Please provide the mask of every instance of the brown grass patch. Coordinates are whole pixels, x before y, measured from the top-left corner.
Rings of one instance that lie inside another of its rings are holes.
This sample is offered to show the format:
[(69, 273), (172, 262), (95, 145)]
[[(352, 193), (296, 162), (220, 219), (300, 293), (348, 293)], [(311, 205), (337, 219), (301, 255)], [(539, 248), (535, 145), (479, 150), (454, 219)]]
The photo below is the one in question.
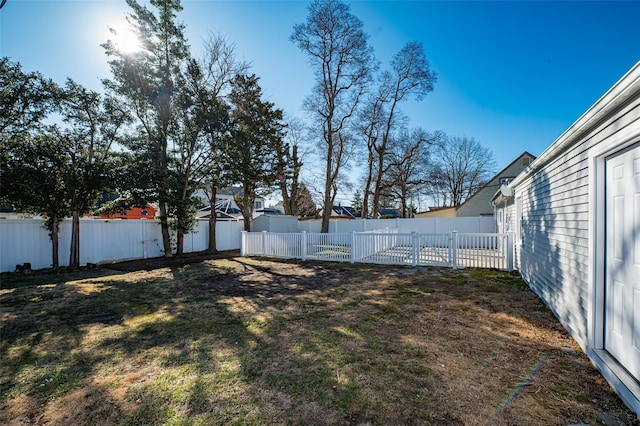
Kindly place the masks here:
[(516, 275), (493, 271), (434, 269), (266, 260), (232, 257), (207, 260), (131, 263), (70, 275), (33, 276), (32, 281), (4, 276), (0, 296), (2, 328), (0, 347), (0, 423), (5, 424), (318, 424), (384, 424), (483, 425), (604, 423), (639, 424), (547, 309)]

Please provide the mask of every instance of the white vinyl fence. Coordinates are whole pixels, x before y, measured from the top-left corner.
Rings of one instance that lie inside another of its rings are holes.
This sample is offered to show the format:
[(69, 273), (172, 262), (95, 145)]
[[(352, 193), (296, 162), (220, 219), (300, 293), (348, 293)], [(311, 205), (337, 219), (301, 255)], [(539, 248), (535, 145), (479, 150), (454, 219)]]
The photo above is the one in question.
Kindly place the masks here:
[[(401, 233), (409, 233), (413, 232), (424, 233), (447, 233), (455, 230), (461, 233), (492, 233), (496, 232), (496, 225), (494, 217), (486, 217), (420, 218), (373, 219), (362, 219), (348, 220), (332, 219), (329, 223), (329, 233), (339, 233), (364, 232), (389, 228), (398, 230)], [(298, 232), (321, 233), (321, 221), (313, 220), (315, 221), (298, 221)], [(275, 229), (266, 229), (270, 231), (278, 231)]]
[[(160, 223), (153, 220), (114, 220), (84, 219), (80, 222), (80, 264), (158, 257), (163, 255)], [(33, 269), (44, 269), (52, 266), (52, 248), (48, 232), (43, 226), (43, 220), (3, 219), (0, 223), (0, 272), (13, 271), (18, 264), (31, 263)], [(218, 250), (240, 249), (242, 222), (228, 221), (218, 221), (216, 228), (216, 242)], [(184, 236), (184, 249), (185, 253), (205, 250), (208, 246), (208, 220), (198, 220), (194, 230)], [(64, 221), (61, 225), (59, 239), (59, 258), (60, 266), (68, 265), (70, 245), (71, 221)]]
[(243, 232), (241, 252), (243, 256), (256, 255), (260, 256), (369, 263), (421, 266), (474, 267), (513, 270), (513, 234), (477, 233), (460, 234), (456, 231), (436, 234), (418, 233), (403, 233), (390, 230), (383, 232), (362, 232), (323, 234), (319, 233), (279, 233), (265, 232), (253, 233)]

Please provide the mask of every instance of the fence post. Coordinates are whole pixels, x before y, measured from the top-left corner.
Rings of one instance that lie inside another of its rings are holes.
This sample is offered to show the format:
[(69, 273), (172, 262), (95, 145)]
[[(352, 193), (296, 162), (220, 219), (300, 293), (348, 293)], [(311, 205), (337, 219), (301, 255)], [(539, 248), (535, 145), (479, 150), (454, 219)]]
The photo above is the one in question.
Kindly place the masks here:
[(355, 242), (356, 238), (356, 232), (354, 231), (352, 231), (351, 236), (351, 245), (350, 262), (353, 263), (355, 262), (356, 246)]
[(507, 258), (507, 270), (509, 271), (513, 271), (514, 269), (514, 233), (515, 232), (511, 231), (506, 233), (507, 237), (507, 248), (506, 246), (507, 254), (506, 252)]
[(301, 256), (302, 260), (306, 260), (307, 254), (307, 232), (302, 230), (301, 235)]
[(458, 233), (455, 229), (454, 231), (450, 232), (449, 244), (450, 254), (450, 258), (451, 266), (453, 269), (457, 269), (457, 260), (458, 238)]
[(262, 256), (266, 256), (267, 246), (267, 232), (268, 231), (264, 230), (262, 232)]
[(247, 242), (246, 231), (242, 230), (244, 231), (241, 231), (241, 246), (240, 251), (241, 251), (240, 255), (244, 257), (246, 253), (246, 246)]
[(141, 219), (142, 233), (142, 257), (143, 259), (147, 259), (146, 245), (146, 241), (147, 237), (146, 236), (147, 232), (146, 227), (147, 220), (144, 218)]
[(417, 232), (413, 230), (412, 235), (412, 266), (417, 266), (418, 262), (420, 249), (419, 244), (419, 237)]

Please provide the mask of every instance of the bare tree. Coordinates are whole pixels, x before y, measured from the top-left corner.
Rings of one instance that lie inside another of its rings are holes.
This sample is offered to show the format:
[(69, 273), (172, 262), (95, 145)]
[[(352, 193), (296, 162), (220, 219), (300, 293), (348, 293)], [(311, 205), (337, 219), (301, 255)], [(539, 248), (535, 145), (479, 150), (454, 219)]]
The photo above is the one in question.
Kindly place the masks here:
[(443, 202), (442, 206), (459, 206), (477, 191), (493, 176), (496, 166), (495, 158), (491, 150), (485, 147), (473, 138), (461, 137), (448, 137), (442, 139), (436, 146), (433, 154), (434, 166), (431, 175), (431, 179), (434, 184), (434, 199), (439, 199)]
[(402, 217), (410, 217), (411, 213), (408, 202), (413, 195), (422, 191), (430, 176), (430, 162), (429, 153), (431, 146), (439, 141), (442, 134), (438, 132), (431, 134), (422, 129), (418, 128), (410, 132), (403, 132), (398, 137), (394, 138), (389, 149), (389, 165), (385, 168), (389, 171), (385, 174), (384, 185), (387, 191), (381, 191), (382, 194), (387, 193), (393, 198), (399, 201), (402, 212)]
[(392, 133), (399, 123), (398, 108), (399, 104), (412, 96), (419, 101), (431, 91), (436, 80), (436, 74), (431, 69), (421, 44), (417, 42), (409, 42), (392, 58), (390, 70), (382, 72), (379, 78), (379, 85), (377, 93), (370, 100), (370, 105), (366, 108), (365, 121), (365, 136), (367, 140), (368, 156), (368, 172), (364, 192), (364, 204), (368, 205), (369, 195), (373, 184), (373, 194), (372, 213), (374, 217), (377, 215), (383, 190), (383, 178), (385, 174), (385, 158)]
[(287, 128), (286, 143), (283, 143), (278, 147), (277, 178), (279, 188), (283, 201), (284, 213), (287, 215), (298, 215), (298, 205), (297, 203), (301, 187), (300, 174), (303, 164), (299, 150), (304, 140), (305, 125), (299, 118), (293, 117), (287, 117), (286, 122)]
[(305, 101), (305, 107), (316, 119), (317, 129), (324, 147), (325, 167), (323, 203), (322, 232), (328, 232), (329, 219), (338, 188), (337, 184), (344, 158), (348, 157), (348, 144), (353, 139), (347, 135), (347, 129), (370, 79), (370, 69), (374, 61), (372, 51), (367, 42), (368, 36), (362, 30), (363, 24), (358, 18), (351, 14), (349, 6), (338, 0), (316, 0), (311, 3), (306, 23), (295, 25), (290, 40), (308, 55), (310, 63), (314, 69), (316, 83), (312, 93)]

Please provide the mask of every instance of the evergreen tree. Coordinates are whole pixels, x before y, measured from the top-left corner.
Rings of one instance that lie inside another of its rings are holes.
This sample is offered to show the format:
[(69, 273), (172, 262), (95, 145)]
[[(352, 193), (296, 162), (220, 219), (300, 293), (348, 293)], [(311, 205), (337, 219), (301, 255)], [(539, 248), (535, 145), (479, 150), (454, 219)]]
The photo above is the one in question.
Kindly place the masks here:
[(228, 163), (235, 165), (230, 172), (233, 181), (238, 183), (242, 186), (243, 192), (235, 201), (241, 209), (244, 221), (244, 230), (249, 231), (252, 218), (256, 192), (261, 189), (265, 189), (271, 186), (277, 177), (277, 147), (281, 146), (284, 135), (283, 113), (280, 109), (275, 109), (273, 104), (262, 99), (262, 92), (256, 76), (238, 75), (234, 80), (229, 98), (231, 106), (231, 132), (225, 152), (228, 157)]
[(142, 48), (139, 52), (128, 54), (118, 49), (117, 43), (112, 39), (103, 45), (108, 56), (113, 78), (104, 82), (107, 89), (115, 95), (121, 98), (136, 118), (140, 137), (133, 140), (137, 141), (127, 147), (134, 152), (135, 159), (145, 165), (139, 172), (148, 175), (142, 179), (153, 186), (148, 193), (153, 195), (158, 203), (164, 255), (171, 257), (172, 253), (169, 230), (169, 209), (176, 191), (172, 191), (172, 181), (170, 169), (172, 165), (172, 151), (176, 141), (171, 132), (178, 127), (178, 89), (182, 68), (189, 57), (189, 50), (184, 33), (185, 27), (177, 21), (176, 14), (182, 10), (179, 0), (150, 0), (153, 11), (133, 0), (126, 0), (131, 10), (128, 19), (140, 40)]

